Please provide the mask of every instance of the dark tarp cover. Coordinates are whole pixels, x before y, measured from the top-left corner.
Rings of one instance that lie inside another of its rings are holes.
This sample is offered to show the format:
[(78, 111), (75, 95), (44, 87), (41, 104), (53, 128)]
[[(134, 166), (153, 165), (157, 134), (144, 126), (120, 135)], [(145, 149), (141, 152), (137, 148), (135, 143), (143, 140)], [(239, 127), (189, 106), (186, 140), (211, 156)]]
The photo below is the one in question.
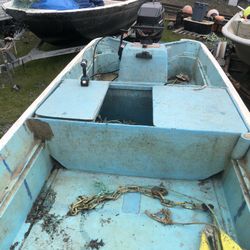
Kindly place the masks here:
[(99, 6), (103, 6), (104, 4), (103, 0), (37, 0), (39, 1), (35, 1), (31, 6), (31, 8), (38, 9), (58, 10), (70, 10), (75, 9), (92, 7)]

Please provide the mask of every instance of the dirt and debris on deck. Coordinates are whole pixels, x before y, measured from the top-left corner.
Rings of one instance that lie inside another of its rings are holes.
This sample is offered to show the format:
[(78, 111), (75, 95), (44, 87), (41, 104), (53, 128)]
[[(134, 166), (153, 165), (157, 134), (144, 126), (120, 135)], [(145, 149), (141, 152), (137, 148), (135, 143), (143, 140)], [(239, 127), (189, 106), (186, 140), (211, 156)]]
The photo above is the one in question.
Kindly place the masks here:
[(97, 249), (97, 250), (101, 248), (101, 247), (105, 245), (102, 239), (98, 241), (98, 239), (94, 239), (96, 240), (91, 240), (90, 242), (86, 244), (86, 248), (89, 249)]
[(26, 223), (30, 223), (31, 224), (30, 229), (31, 231), (32, 225), (33, 225), (39, 221), (42, 221), (41, 228), (42, 226), (42, 231), (44, 231), (51, 237), (52, 241), (56, 235), (57, 236), (60, 234), (64, 234), (64, 240), (66, 243), (69, 239), (69, 237), (65, 231), (63, 230), (59, 231), (59, 226), (65, 216), (60, 216), (53, 213), (49, 213), (54, 203), (56, 198), (56, 194), (53, 189), (46, 190), (48, 188), (44, 188), (39, 195), (36, 200), (30, 212), (27, 217)]
[[(29, 214), (27, 220), (31, 224), (21, 243), (14, 243), (13, 248), (18, 244), (18, 249), (30, 250), (32, 246), (49, 249), (88, 249), (92, 250), (99, 249), (134, 249), (141, 241), (145, 242), (146, 249), (161, 249), (162, 244), (175, 246), (171, 249), (180, 249), (180, 242), (189, 247), (195, 243), (200, 244), (200, 233), (206, 224), (212, 222), (208, 211), (204, 206), (200, 209), (190, 209), (193, 203), (205, 201), (209, 204), (214, 204), (208, 208), (212, 209), (223, 228), (232, 235), (228, 211), (223, 204), (223, 195), (219, 201), (216, 195), (223, 194), (220, 185), (216, 185), (218, 179), (210, 179), (204, 182), (194, 181), (168, 180), (110, 175), (104, 174), (96, 174), (59, 169), (49, 187), (45, 187), (41, 192)], [(99, 197), (103, 192), (114, 193), (118, 190), (127, 191), (121, 188), (131, 186), (138, 191), (141, 186), (149, 188), (140, 190), (146, 192), (147, 196), (140, 193), (126, 193), (116, 201), (108, 201), (89, 211), (80, 212), (77, 216), (66, 216), (69, 207), (79, 195), (91, 198), (91, 196)], [(173, 200), (175, 205), (181, 206), (181, 208), (172, 207), (172, 203), (166, 208), (160, 203)], [(169, 237), (175, 238), (175, 233), (184, 235), (176, 241), (169, 243)], [(194, 232), (190, 236), (186, 227), (192, 224)], [(132, 237), (135, 241), (127, 241), (128, 237)], [(178, 222), (178, 227), (173, 225)], [(148, 233), (152, 237), (147, 237)]]

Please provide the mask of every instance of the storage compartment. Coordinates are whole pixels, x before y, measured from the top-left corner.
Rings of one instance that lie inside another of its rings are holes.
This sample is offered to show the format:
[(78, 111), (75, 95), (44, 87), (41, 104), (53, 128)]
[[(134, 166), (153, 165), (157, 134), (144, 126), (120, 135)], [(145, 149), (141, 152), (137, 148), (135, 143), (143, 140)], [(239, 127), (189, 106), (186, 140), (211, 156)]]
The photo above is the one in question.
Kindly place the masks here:
[(151, 90), (145, 90), (123, 89), (109, 89), (106, 96), (101, 110), (97, 121), (111, 123), (121, 123), (133, 125), (146, 125), (153, 126), (152, 101), (152, 94)]
[[(196, 58), (188, 56), (176, 55), (170, 56), (170, 57), (168, 77), (168, 84), (176, 84), (193, 85), (197, 85), (201, 86), (208, 85), (209, 83), (200, 60)], [(187, 81), (182, 81), (177, 78), (178, 75), (184, 75), (187, 79)]]

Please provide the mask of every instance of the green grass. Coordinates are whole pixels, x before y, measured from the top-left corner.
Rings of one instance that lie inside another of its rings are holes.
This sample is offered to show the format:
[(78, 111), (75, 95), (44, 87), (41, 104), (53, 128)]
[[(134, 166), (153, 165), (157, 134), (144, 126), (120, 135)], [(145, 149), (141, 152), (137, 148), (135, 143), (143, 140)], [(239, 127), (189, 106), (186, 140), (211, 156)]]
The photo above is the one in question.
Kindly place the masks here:
[(169, 30), (168, 30), (165, 28), (163, 32), (163, 34), (161, 40), (163, 42), (170, 42), (179, 40), (183, 38), (184, 38), (183, 35), (176, 34)]
[(21, 38), (15, 41), (17, 54), (15, 54), (15, 50), (13, 48), (12, 51), (17, 57), (20, 57), (26, 55), (35, 45), (39, 43), (39, 38), (38, 38), (32, 33), (28, 31), (24, 33)]
[(180, 34), (176, 34), (166, 28), (168, 23), (168, 21), (165, 21), (165, 28), (162, 35), (161, 41), (164, 42), (170, 42), (177, 41), (184, 38), (193, 39), (189, 37), (191, 36), (185, 36)]
[[(2, 74), (0, 78), (0, 138), (6, 131), (17, 119), (47, 86), (58, 74), (75, 55), (68, 55), (41, 60), (35, 61), (28, 63), (23, 67), (19, 67), (14, 70), (12, 83), (10, 79), (6, 73)], [(20, 91), (16, 91), (11, 88), (12, 84), (18, 84), (21, 88)]]

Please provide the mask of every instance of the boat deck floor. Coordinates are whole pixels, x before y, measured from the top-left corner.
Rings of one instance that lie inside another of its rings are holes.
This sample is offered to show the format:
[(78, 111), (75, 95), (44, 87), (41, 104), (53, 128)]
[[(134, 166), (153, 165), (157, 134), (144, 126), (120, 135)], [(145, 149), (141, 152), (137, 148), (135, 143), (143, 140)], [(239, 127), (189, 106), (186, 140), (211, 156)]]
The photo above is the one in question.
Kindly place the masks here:
[[(165, 198), (176, 201), (191, 201), (191, 196), (207, 203), (213, 204), (216, 215), (223, 229), (234, 237), (232, 225), (219, 177), (214, 177), (204, 181), (167, 180), (113, 175), (58, 169), (53, 171), (47, 183), (41, 192), (40, 197), (36, 202), (40, 207), (33, 206), (28, 218), (29, 223), (23, 225), (16, 240), (20, 249), (99, 249), (103, 250), (108, 249), (130, 250), (139, 249), (147, 250), (162, 249), (199, 249), (201, 231), (204, 229), (205, 225), (164, 225), (147, 216), (144, 210), (155, 213), (163, 208), (159, 200), (136, 193), (125, 194), (117, 200), (107, 202), (93, 210), (73, 216), (67, 216), (70, 204), (74, 202), (79, 195), (93, 195), (105, 191), (113, 191), (122, 185), (155, 186), (164, 185), (169, 193)], [(176, 222), (200, 222), (211, 223), (211, 218), (207, 212), (180, 208), (170, 208), (172, 220)], [(29, 227), (29, 233), (24, 234)]]

